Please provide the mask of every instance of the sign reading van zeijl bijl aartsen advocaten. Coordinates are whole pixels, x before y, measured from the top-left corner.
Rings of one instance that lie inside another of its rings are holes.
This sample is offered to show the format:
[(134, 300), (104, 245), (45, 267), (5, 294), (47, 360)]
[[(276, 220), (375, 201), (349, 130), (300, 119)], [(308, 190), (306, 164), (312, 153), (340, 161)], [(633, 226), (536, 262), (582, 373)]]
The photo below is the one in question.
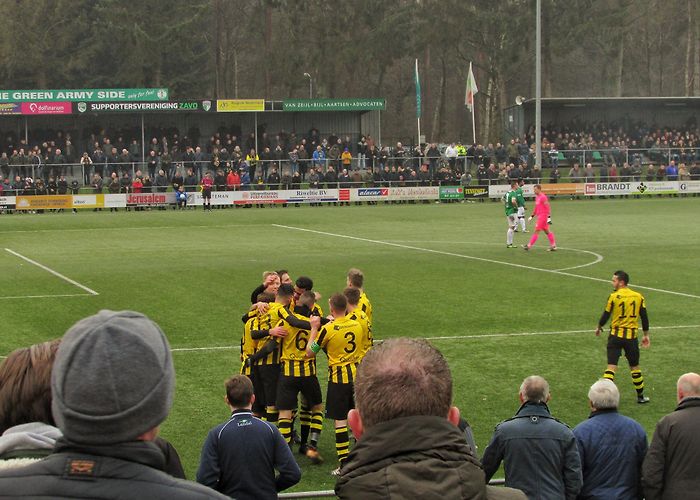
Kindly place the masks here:
[(283, 100), (283, 111), (358, 111), (381, 110), (385, 109), (385, 99), (363, 98), (348, 98), (346, 99), (287, 99)]

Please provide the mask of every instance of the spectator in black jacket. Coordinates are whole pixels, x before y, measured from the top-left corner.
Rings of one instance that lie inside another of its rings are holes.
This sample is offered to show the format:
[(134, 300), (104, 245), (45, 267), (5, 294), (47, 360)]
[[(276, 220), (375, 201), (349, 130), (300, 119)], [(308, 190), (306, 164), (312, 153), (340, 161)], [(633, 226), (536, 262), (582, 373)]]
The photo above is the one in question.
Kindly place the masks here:
[[(230, 418), (226, 422), (215, 427), (210, 431), (204, 444), (197, 476), (197, 481), (231, 497), (244, 500), (249, 499), (253, 500), (262, 499), (277, 500), (277, 493), (298, 483), (301, 477), (301, 472), (288, 445), (275, 425), (261, 420), (253, 416), (251, 409), (255, 399), (252, 382), (245, 375), (235, 375), (226, 382), (226, 402), (232, 413)], [(280, 473), (276, 477), (275, 470)]]
[(142, 314), (129, 311), (102, 311), (73, 325), (61, 340), (52, 369), (51, 379), (52, 415), (62, 435), (57, 441), (53, 453), (43, 460), (23, 467), (0, 471), (0, 490), (3, 496), (14, 498), (96, 498), (104, 499), (135, 498), (201, 499), (226, 497), (195, 483), (173, 478), (164, 471), (166, 460), (163, 449), (154, 443), (160, 423), (167, 417), (173, 401), (175, 376), (168, 340), (158, 326)]
[(157, 188), (156, 191), (162, 193), (166, 192), (168, 187), (169, 183), (164, 171), (160, 169), (154, 179), (153, 184)]
[(327, 171), (324, 176), (324, 181), (328, 189), (337, 189), (338, 185), (338, 177), (333, 167), (329, 165)]

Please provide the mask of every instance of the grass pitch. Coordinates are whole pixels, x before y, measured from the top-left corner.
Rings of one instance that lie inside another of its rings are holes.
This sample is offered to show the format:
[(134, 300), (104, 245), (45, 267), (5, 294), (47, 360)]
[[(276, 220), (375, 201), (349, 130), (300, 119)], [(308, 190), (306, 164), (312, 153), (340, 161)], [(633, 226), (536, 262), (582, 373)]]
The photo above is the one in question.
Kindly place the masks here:
[[(587, 390), (605, 368), (605, 340), (592, 334), (609, 293), (612, 272), (622, 268), (631, 275), (631, 286), (645, 295), (651, 323), (651, 348), (642, 352), (641, 363), (651, 404), (637, 407), (631, 379), (622, 359), (617, 381), (622, 394), (621, 411), (639, 421), (651, 436), (656, 420), (675, 407), (675, 381), (682, 372), (699, 371), (700, 283), (694, 276), (700, 266), (700, 233), (690, 215), (700, 209), (700, 198), (651, 198), (641, 199), (555, 200), (553, 204), (554, 229), (560, 251), (548, 254), (544, 235), (531, 252), (505, 248), (505, 219), (501, 203), (405, 204), (338, 207), (333, 206), (197, 211), (94, 212), (0, 216), (0, 305), (3, 311), (0, 356), (22, 346), (61, 336), (76, 321), (103, 308), (141, 310), (165, 330), (173, 347), (177, 378), (175, 405), (161, 432), (179, 450), (189, 477), (193, 479), (206, 431), (229, 416), (223, 400), (223, 380), (239, 369), (238, 346), (242, 329), (240, 318), (263, 271), (287, 267), (292, 276), (311, 275), (327, 311), (327, 296), (344, 288), (346, 269), (356, 266), (365, 272), (367, 293), (373, 303), (375, 339), (405, 336), (430, 338), (449, 360), (455, 383), (454, 401), (472, 426), (482, 452), (496, 424), (516, 412), (518, 387), (525, 375), (542, 374), (552, 385), (552, 413), (572, 426), (588, 417)], [(327, 420), (319, 448), (327, 462), (315, 467), (299, 456), (304, 478), (295, 490), (331, 489), (335, 480), (328, 474), (336, 465), (332, 426)], [(325, 387), (325, 357), (319, 356), (319, 377)], [(526, 243), (528, 235), (517, 234), (516, 244)]]

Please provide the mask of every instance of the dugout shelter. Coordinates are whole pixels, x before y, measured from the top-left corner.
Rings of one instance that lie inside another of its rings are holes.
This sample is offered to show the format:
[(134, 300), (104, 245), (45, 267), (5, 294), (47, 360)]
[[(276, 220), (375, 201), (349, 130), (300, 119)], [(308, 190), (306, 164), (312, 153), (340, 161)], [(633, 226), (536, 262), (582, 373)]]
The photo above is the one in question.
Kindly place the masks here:
[(281, 130), (302, 137), (315, 128), (323, 134), (334, 133), (339, 136), (349, 135), (355, 142), (361, 134), (373, 136), (381, 144), (381, 113), (386, 105), (383, 98), (299, 99), (267, 100), (263, 99), (204, 99), (170, 100), (167, 89), (87, 89), (83, 90), (44, 90), (22, 91), (0, 90), (0, 133), (4, 139), (9, 133), (31, 144), (48, 131), (69, 132), (78, 152), (87, 151), (90, 135), (100, 130), (129, 130), (132, 137), (140, 138), (141, 158), (145, 158), (145, 149), (150, 137), (149, 130), (177, 129), (182, 136), (196, 129), (201, 147), (215, 133), (222, 130), (238, 132), (241, 140), (253, 132), (257, 146), (259, 136), (265, 131), (272, 139)]
[[(700, 120), (700, 97), (555, 97), (541, 99), (542, 123), (543, 131), (548, 124), (565, 125), (576, 123), (614, 123), (628, 130), (640, 122), (655, 127), (683, 128), (697, 127)], [(530, 126), (535, 123), (535, 98), (520, 98), (520, 104), (514, 104), (503, 111), (503, 139), (506, 143), (515, 138), (524, 136)]]

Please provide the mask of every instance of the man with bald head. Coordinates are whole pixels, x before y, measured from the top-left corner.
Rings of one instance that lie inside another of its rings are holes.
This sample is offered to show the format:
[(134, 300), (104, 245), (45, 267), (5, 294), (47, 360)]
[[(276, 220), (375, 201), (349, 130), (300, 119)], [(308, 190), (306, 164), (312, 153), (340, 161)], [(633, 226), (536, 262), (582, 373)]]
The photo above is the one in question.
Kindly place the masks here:
[(696, 373), (686, 373), (680, 377), (677, 383), (677, 397), (678, 405), (675, 411), (662, 418), (657, 424), (642, 470), (642, 483), (646, 500), (664, 499), (682, 500), (689, 499), (697, 499), (700, 491), (700, 376)]
[(369, 350), (358, 367), (354, 384), (356, 408), (349, 412), (348, 421), (357, 441), (340, 472), (335, 491), (340, 499), (382, 500), (388, 498), (416, 498), (505, 499), (526, 498), (521, 493), (511, 489), (486, 486), (483, 472), (463, 433), (459, 429), (460, 412), (452, 403), (452, 378), (448, 364), (440, 352), (424, 340), (406, 338), (388, 339)]
[(513, 418), (501, 422), (496, 428), (482, 458), (486, 481), (490, 480), (503, 460), (504, 464), (506, 486), (523, 490), (530, 500), (567, 499), (575, 499), (582, 486), (582, 469), (575, 438), (569, 427), (552, 416), (547, 405), (550, 399), (549, 385), (543, 377), (534, 375), (525, 379), (520, 386), (519, 397), (521, 405)]

